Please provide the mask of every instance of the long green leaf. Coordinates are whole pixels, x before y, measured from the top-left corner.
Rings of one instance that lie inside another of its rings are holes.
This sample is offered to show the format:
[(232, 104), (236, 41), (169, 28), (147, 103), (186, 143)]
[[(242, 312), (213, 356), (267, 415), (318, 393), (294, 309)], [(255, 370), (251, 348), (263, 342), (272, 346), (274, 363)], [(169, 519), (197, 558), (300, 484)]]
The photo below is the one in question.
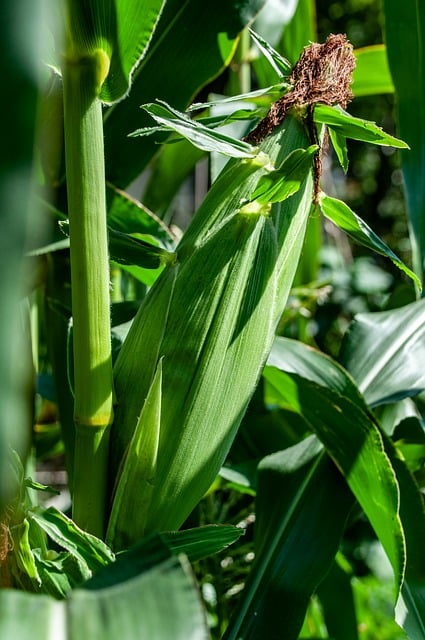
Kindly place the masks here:
[(344, 475), (348, 484), (373, 526), (391, 562), (395, 576), (396, 596), (401, 585), (404, 573), (405, 558), (404, 537), (398, 512), (399, 498), (398, 488), (394, 471), (385, 452), (381, 435), (371, 414), (365, 410), (364, 404), (317, 383), (294, 374), (288, 374), (273, 367), (265, 367), (264, 376), (270, 386), (268, 398), (271, 403), (289, 407), (303, 416), (324, 444), (328, 452)]
[(355, 50), (356, 63), (356, 67), (353, 73), (353, 79), (352, 90), (355, 97), (389, 93), (394, 93), (394, 88), (388, 64), (385, 45), (375, 45)]
[(418, 393), (425, 388), (425, 376), (423, 364), (425, 360), (425, 301), (418, 301), (398, 309), (382, 312), (358, 314), (350, 326), (341, 346), (340, 359), (343, 365), (353, 377), (368, 403), (373, 406), (398, 400)]
[(385, 146), (390, 146), (403, 149), (408, 149), (409, 145), (405, 142), (387, 133), (373, 122), (352, 116), (346, 112), (339, 106), (330, 106), (323, 104), (316, 104), (314, 111), (314, 118), (317, 123), (325, 124), (345, 137), (370, 143)]
[[(193, 120), (184, 114), (180, 112), (161, 101), (161, 103), (155, 104), (155, 103), (143, 105), (144, 110), (156, 120), (162, 129), (176, 132), (201, 150), (218, 152), (232, 157), (247, 158), (255, 156), (254, 148), (249, 144), (221, 133), (217, 131), (210, 129), (201, 123)], [(149, 128), (135, 130), (130, 136), (135, 137), (142, 135), (150, 134), (152, 130)]]
[(47, 509), (33, 510), (28, 512), (29, 517), (36, 522), (41, 529), (59, 546), (68, 551), (78, 559), (85, 563), (93, 572), (107, 565), (114, 560), (114, 555), (107, 545), (103, 541), (88, 533), (82, 530), (69, 518), (52, 506)]
[(411, 231), (414, 269), (423, 282), (425, 267), (425, 177), (422, 169), (425, 164), (425, 4), (419, 0), (406, 0), (401, 11), (397, 0), (384, 0), (385, 20), (385, 32), (388, 60), (396, 92), (396, 100), (398, 111), (399, 133), (410, 146), (411, 152), (402, 156), (402, 168), (404, 177)]
[(401, 270), (408, 275), (420, 288), (421, 284), (416, 274), (412, 272), (372, 230), (365, 222), (342, 201), (328, 196), (322, 193), (319, 200), (322, 213), (344, 231), (356, 242), (388, 258)]
[(0, 636), (5, 638), (14, 637), (24, 640), (78, 640), (85, 637), (94, 640), (114, 640), (118, 637), (127, 638), (147, 638), (154, 640), (168, 640), (172, 638), (178, 640), (207, 640), (208, 634), (200, 601), (184, 557), (171, 557), (164, 544), (162, 553), (158, 547), (159, 539), (151, 549), (158, 561), (140, 574), (134, 573), (134, 559), (132, 565), (126, 564), (122, 572), (122, 580), (117, 579), (118, 559), (110, 568), (116, 580), (98, 584), (97, 588), (75, 589), (66, 601), (58, 602), (49, 597), (32, 595), (14, 590), (3, 589), (0, 593)]
[(314, 155), (317, 151), (317, 145), (312, 145), (306, 149), (302, 149), (294, 150), (283, 162), (279, 168), (269, 173), (264, 174), (259, 180), (255, 189), (251, 196), (251, 201), (255, 200), (261, 204), (280, 202), (293, 195), (297, 192), (305, 181), (312, 169), (312, 160)]
[(98, 51), (105, 52), (105, 63), (104, 76), (100, 80), (101, 89), (100, 96), (105, 103), (112, 103), (121, 98), (128, 92), (133, 71), (145, 53), (164, 4), (164, 0), (83, 0), (69, 0), (67, 25), (72, 41), (73, 54), (76, 58)]
[(260, 638), (295, 640), (301, 628), (310, 596), (323, 578), (333, 561), (349, 510), (353, 503), (352, 497), (344, 481), (325, 453), (315, 437), (311, 437), (293, 447), (264, 458), (259, 465), (255, 538), (256, 558), (238, 610), (233, 618), (225, 635), (226, 640), (242, 638), (253, 640)]
[(143, 141), (143, 145), (138, 141), (127, 137), (128, 133), (149, 124), (147, 114), (144, 122), (139, 108), (141, 104), (160, 99), (164, 100), (178, 109), (183, 110), (200, 88), (217, 75), (230, 61), (236, 47), (238, 35), (264, 5), (266, 0), (217, 0), (212, 4), (203, 3), (198, 0), (168, 0), (151, 42), (149, 51), (133, 75), (133, 84), (129, 97), (124, 101), (110, 108), (105, 115), (105, 138), (107, 177), (116, 186), (125, 187), (139, 174), (157, 150), (156, 138), (152, 137)]
[(267, 59), (269, 63), (276, 73), (280, 80), (284, 80), (291, 73), (292, 67), (289, 61), (287, 60), (279, 53), (267, 42), (258, 34), (250, 28), (250, 33), (255, 43), (262, 53)]
[(241, 537), (246, 532), (241, 528), (230, 525), (208, 525), (202, 527), (174, 532), (162, 533), (161, 538), (173, 552), (175, 554), (184, 553), (188, 558), (192, 562), (196, 561), (222, 551)]

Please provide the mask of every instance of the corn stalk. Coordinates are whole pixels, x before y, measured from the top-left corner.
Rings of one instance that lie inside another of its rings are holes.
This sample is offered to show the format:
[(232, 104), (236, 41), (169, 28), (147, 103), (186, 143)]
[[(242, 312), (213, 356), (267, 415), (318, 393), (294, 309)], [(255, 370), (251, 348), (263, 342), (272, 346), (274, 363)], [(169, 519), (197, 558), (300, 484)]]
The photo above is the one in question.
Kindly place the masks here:
[(112, 369), (110, 331), (109, 267), (106, 216), (102, 108), (98, 95), (109, 68), (107, 53), (99, 49), (88, 50), (80, 46), (73, 19), (74, 3), (70, 2), (67, 39), (62, 68), (64, 92), (64, 121), (71, 261), (75, 404), (74, 417), (76, 430), (73, 497), (73, 517), (81, 527), (99, 536), (103, 535), (109, 448), (109, 428), (113, 418), (112, 395)]

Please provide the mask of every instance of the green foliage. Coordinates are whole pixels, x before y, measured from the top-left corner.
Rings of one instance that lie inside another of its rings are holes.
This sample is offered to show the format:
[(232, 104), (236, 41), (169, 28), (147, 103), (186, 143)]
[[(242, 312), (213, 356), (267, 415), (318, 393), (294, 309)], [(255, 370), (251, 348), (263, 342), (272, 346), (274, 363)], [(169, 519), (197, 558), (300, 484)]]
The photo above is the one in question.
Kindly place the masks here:
[[(5, 233), (0, 386), (3, 408), (0, 441), (19, 448), (20, 456), (0, 446), (0, 635), (44, 638), (53, 633), (69, 637), (229, 638), (392, 638), (411, 638), (424, 638), (425, 531), (423, 302), (414, 299), (422, 280), (421, 131), (411, 113), (421, 111), (421, 84), (422, 10), (409, 2), (402, 20), (392, 1), (385, 0), (386, 48), (379, 30), (377, 2), (359, 0), (322, 6), (321, 0), (273, 3), (262, 0), (220, 0), (208, 7), (194, 0), (68, 1), (56, 36), (56, 67), (40, 76), (40, 122), (31, 183), (29, 177), (35, 119), (35, 89), (32, 39), (4, 39), (9, 84), (25, 88), (26, 111), (13, 112), (17, 152), (1, 165), (0, 192)], [(312, 92), (288, 113), (279, 111), (292, 90), (290, 74), (303, 46), (344, 24), (358, 49), (350, 113)], [(65, 450), (70, 495), (65, 509), (35, 474), (41, 462)], [(397, 232), (383, 230), (382, 210), (394, 210), (401, 199), (394, 149), (400, 150), (411, 218), (413, 269), (401, 216)], [(32, 282), (22, 286), (24, 220), (32, 192), (37, 190), (37, 227), (46, 226), (45, 238), (33, 239), (26, 261), (38, 267)], [(173, 219), (173, 208), (191, 171), (196, 201), (184, 222)], [(397, 93), (401, 140), (377, 107)], [(409, 64), (397, 48), (412, 32), (419, 65)], [(255, 148), (245, 137), (267, 113), (268, 127)], [(37, 454), (24, 454), (31, 413)], [(207, 186), (200, 195), (198, 179), (210, 158)], [(18, 336), (24, 357), (10, 356)], [(32, 314), (18, 309), (18, 300), (25, 297)], [(29, 362), (24, 373), (15, 368), (17, 360)], [(147, 168), (136, 186), (127, 186)]]

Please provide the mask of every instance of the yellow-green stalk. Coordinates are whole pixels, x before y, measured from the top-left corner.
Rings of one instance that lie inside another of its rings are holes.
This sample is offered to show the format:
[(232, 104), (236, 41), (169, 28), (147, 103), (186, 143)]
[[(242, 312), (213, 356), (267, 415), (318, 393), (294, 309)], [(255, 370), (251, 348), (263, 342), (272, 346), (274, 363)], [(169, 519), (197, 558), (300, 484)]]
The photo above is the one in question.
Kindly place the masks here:
[(104, 530), (106, 486), (108, 476), (109, 428), (113, 418), (112, 369), (110, 331), (109, 265), (107, 239), (102, 107), (98, 94), (108, 70), (108, 57), (103, 50), (80, 51), (72, 39), (72, 33), (69, 37), (62, 65), (64, 93), (64, 122), (71, 265), (74, 360), (75, 420), (76, 434), (73, 491), (73, 517), (80, 526), (98, 536), (103, 536)]

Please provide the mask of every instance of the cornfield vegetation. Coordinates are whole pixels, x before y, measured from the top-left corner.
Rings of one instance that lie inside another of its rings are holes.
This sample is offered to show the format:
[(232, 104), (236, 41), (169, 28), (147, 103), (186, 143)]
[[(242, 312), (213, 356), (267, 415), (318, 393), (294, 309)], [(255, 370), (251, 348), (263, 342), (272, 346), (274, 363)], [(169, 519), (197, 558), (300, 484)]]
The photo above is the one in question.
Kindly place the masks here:
[(425, 308), (423, 299), (425, 232), (423, 64), (425, 9), (408, 0), (401, 15), (395, 0), (323, 3), (319, 0), (216, 0), (213, 7), (191, 0), (65, 0), (42, 5), (19, 0), (4, 11), (2, 51), (12, 113), (3, 127), (5, 145), (0, 174), (4, 305), (0, 317), (0, 636), (37, 639), (58, 638), (250, 639), (423, 640), (425, 633), (424, 393)]

